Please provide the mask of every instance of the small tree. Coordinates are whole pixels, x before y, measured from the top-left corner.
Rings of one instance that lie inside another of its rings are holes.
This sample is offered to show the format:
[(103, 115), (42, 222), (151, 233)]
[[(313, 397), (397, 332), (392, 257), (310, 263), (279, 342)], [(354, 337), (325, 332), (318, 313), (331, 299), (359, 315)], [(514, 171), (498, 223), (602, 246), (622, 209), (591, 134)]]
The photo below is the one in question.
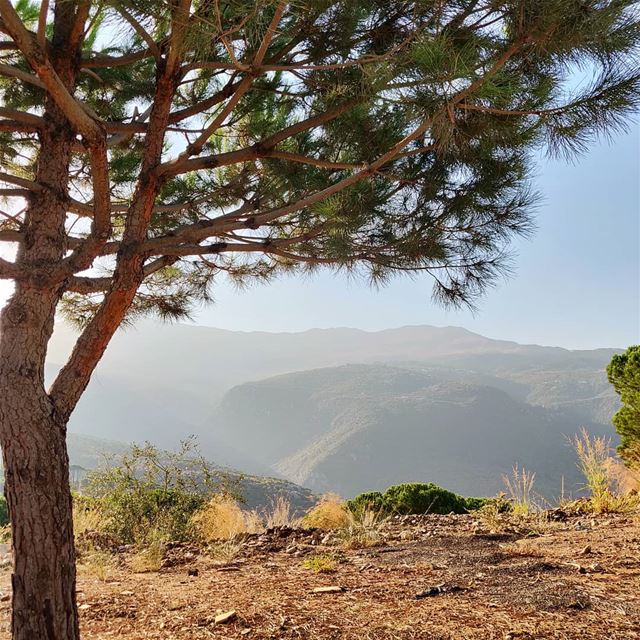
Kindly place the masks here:
[(625, 463), (636, 465), (640, 462), (640, 346), (631, 346), (624, 353), (614, 355), (607, 367), (607, 373), (609, 381), (620, 396), (622, 405), (613, 418), (613, 424), (621, 437), (621, 441), (618, 450)]
[[(67, 422), (116, 329), (147, 311), (169, 318), (185, 317), (192, 303), (209, 299), (211, 283), (222, 273), (238, 280), (264, 280), (285, 271), (328, 267), (364, 270), (374, 282), (398, 272), (427, 272), (434, 277), (436, 298), (456, 304), (469, 303), (501, 274), (510, 237), (528, 231), (532, 196), (527, 179), (533, 150), (541, 146), (571, 155), (585, 148), (591, 135), (614, 131), (637, 105), (640, 87), (635, 57), (639, 31), (635, 0), (300, 0), (290, 3), (277, 0), (0, 0), (0, 145), (1, 240), (17, 248), (16, 259), (0, 258), (0, 277), (15, 281), (15, 292), (2, 313), (0, 344), (0, 431), (14, 548), (13, 639), (78, 639), (73, 538), (65, 436)], [(70, 357), (49, 389), (44, 384), (45, 355), (58, 309), (84, 327)], [(565, 86), (573, 67), (593, 70), (593, 81), (573, 93)]]

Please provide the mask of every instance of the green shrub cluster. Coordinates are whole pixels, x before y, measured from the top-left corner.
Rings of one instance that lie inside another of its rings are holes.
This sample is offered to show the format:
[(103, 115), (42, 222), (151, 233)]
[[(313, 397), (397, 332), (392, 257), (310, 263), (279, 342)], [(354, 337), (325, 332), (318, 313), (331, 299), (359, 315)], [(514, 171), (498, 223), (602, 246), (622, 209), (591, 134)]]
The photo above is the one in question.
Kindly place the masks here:
[(488, 499), (484, 498), (464, 497), (447, 490), (433, 483), (403, 483), (388, 488), (384, 493), (378, 492), (368, 492), (360, 494), (346, 503), (352, 513), (359, 513), (366, 509), (386, 514), (398, 514), (403, 515), (433, 513), (439, 514), (458, 513), (465, 513), (479, 509), (487, 503)]
[(4, 495), (0, 495), (0, 527), (8, 525), (10, 520), (9, 519), (8, 505), (6, 499)]
[(115, 464), (91, 474), (83, 501), (85, 506), (91, 503), (98, 506), (104, 521), (105, 532), (124, 544), (134, 543), (144, 545), (154, 542), (174, 540), (181, 541), (189, 539), (190, 518), (210, 497), (221, 490), (220, 480), (213, 476), (205, 462), (193, 453), (194, 445), (186, 442), (178, 453), (161, 452), (149, 445), (142, 447), (135, 446)]

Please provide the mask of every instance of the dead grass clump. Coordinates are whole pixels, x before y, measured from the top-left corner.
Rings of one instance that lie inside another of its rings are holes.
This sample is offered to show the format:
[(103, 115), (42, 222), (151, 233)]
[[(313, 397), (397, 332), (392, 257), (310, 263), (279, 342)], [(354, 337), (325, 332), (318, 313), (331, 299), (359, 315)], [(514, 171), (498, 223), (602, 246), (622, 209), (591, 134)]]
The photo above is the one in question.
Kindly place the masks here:
[(0, 527), (0, 544), (7, 544), (11, 543), (12, 537), (12, 532), (10, 523)]
[(131, 568), (134, 573), (144, 573), (157, 572), (161, 569), (165, 551), (165, 542), (156, 538), (150, 542), (146, 547), (131, 557)]
[(340, 537), (344, 546), (350, 549), (365, 548), (375, 546), (382, 542), (382, 528), (386, 519), (378, 512), (368, 509), (364, 509), (355, 514), (348, 512), (348, 522), (347, 526), (340, 530)]
[(109, 551), (96, 549), (84, 553), (79, 564), (79, 569), (85, 574), (96, 578), (102, 582), (106, 582), (115, 566), (114, 557)]
[(500, 549), (509, 555), (521, 557), (538, 557), (536, 558), (544, 557), (544, 554), (538, 546), (531, 544), (529, 541), (523, 540), (514, 543), (502, 544), (500, 545)]
[(618, 457), (610, 457), (606, 463), (606, 469), (615, 493), (623, 495), (628, 495), (640, 493), (640, 467), (630, 466), (626, 466)]
[(267, 528), (282, 527), (295, 527), (298, 523), (298, 519), (294, 518), (292, 512), (291, 503), (283, 496), (277, 496), (271, 503), (270, 509), (267, 511), (265, 519)]
[(346, 506), (344, 502), (338, 495), (329, 493), (322, 496), (316, 505), (310, 509), (302, 519), (302, 525), (306, 528), (314, 528), (328, 531), (339, 530), (349, 527), (353, 516)]
[(73, 529), (76, 540), (88, 532), (101, 532), (106, 530), (108, 520), (99, 504), (83, 500), (74, 500), (73, 511)]
[(239, 540), (232, 538), (220, 542), (214, 543), (207, 547), (207, 553), (215, 560), (225, 565), (231, 564), (239, 558), (244, 548), (244, 544)]
[(195, 537), (206, 543), (223, 540), (230, 540), (243, 533), (260, 533), (263, 529), (262, 520), (255, 511), (243, 511), (236, 501), (228, 496), (221, 495), (213, 498), (194, 514), (191, 518), (190, 524)]
[(503, 481), (507, 489), (511, 506), (511, 510), (513, 514), (518, 516), (531, 514), (529, 513), (539, 510), (539, 505), (536, 501), (534, 492), (535, 478), (536, 474), (527, 470), (523, 467), (520, 469), (517, 464), (513, 466), (511, 476), (503, 475)]
[(583, 505), (583, 509), (596, 514), (628, 512), (640, 508), (640, 495), (633, 491), (629, 492), (625, 491), (622, 480), (624, 467), (616, 461), (612, 455), (611, 440), (602, 436), (591, 436), (584, 428), (570, 440), (578, 458), (578, 465), (584, 475), (586, 487), (590, 494), (587, 502)]
[(546, 513), (540, 510), (536, 511), (514, 511), (511, 500), (507, 500), (504, 494), (500, 494), (476, 511), (479, 520), (490, 533), (515, 533), (520, 535), (535, 536), (545, 534), (552, 525)]

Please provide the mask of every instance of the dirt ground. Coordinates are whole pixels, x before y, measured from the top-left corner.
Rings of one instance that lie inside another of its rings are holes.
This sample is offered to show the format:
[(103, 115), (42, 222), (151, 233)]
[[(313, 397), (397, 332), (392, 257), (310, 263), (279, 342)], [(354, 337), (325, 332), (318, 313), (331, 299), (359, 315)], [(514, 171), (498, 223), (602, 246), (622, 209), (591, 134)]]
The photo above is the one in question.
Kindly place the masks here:
[[(386, 528), (381, 546), (347, 551), (322, 541), (321, 535), (277, 530), (244, 543), (239, 556), (226, 564), (192, 548), (176, 546), (168, 551), (160, 572), (134, 573), (129, 553), (120, 553), (114, 567), (79, 566), (78, 600), (84, 639), (94, 640), (111, 638), (181, 640), (217, 639), (418, 640), (535, 640), (541, 639), (630, 640), (640, 637), (640, 518), (636, 516), (573, 517), (547, 526), (538, 537), (492, 533), (479, 527), (472, 516), (421, 516), (395, 520)], [(0, 639), (8, 638), (10, 603), (5, 596), (0, 603)], [(333, 570), (324, 574), (304, 566), (316, 557), (335, 561)], [(9, 594), (10, 568), (3, 568), (0, 577), (0, 592)], [(216, 615), (236, 611), (227, 622), (215, 622)], [(337, 587), (329, 592), (314, 592), (318, 587)]]

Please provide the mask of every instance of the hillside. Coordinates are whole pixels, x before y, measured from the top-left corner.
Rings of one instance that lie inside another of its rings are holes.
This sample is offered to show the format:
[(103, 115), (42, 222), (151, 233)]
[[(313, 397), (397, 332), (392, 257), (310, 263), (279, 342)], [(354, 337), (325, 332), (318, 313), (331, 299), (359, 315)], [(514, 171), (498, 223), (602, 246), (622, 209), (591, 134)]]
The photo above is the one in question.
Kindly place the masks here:
[[(70, 432), (126, 442), (148, 440), (163, 448), (172, 448), (189, 435), (196, 434), (206, 456), (217, 463), (261, 475), (281, 475), (319, 490), (332, 489), (346, 494), (402, 480), (430, 479), (467, 493), (492, 492), (501, 487), (500, 476), (513, 463), (525, 464), (538, 472), (539, 482), (549, 496), (559, 493), (562, 475), (567, 488), (575, 484), (576, 472), (564, 435), (573, 433), (582, 425), (613, 435), (609, 422), (618, 402), (603, 370), (615, 350), (577, 351), (495, 340), (455, 327), (412, 326), (373, 332), (342, 328), (291, 333), (237, 332), (187, 325), (145, 324), (118, 332), (71, 420)], [(65, 325), (58, 325), (49, 353), (48, 375), (50, 379), (69, 350), (74, 333)], [(393, 436), (397, 461), (380, 454)]]
[[(539, 394), (530, 400), (545, 407), (582, 398), (575, 383), (555, 398), (556, 389), (548, 389), (549, 372), (559, 371), (564, 381), (571, 377), (592, 376), (598, 389), (589, 398), (603, 394), (602, 400), (596, 400), (599, 421), (607, 422), (616, 397), (606, 381), (603, 369), (615, 350), (576, 351), (490, 339), (458, 327), (413, 326), (374, 332), (343, 328), (314, 330), (297, 333), (237, 332), (199, 326), (158, 324), (147, 321), (118, 332), (97, 369), (85, 394), (71, 419), (70, 431), (118, 440), (151, 440), (162, 446), (173, 446), (188, 434), (208, 432), (212, 412), (226, 391), (239, 384), (286, 373), (358, 363), (422, 364), (439, 365), (465, 371), (510, 377), (517, 386), (523, 377), (540, 376)], [(59, 322), (48, 352), (48, 376), (50, 380), (71, 349), (75, 332), (67, 325)], [(240, 456), (240, 451), (223, 452), (227, 457)]]
[(233, 448), (244, 447), (244, 452), (288, 478), (318, 491), (335, 491), (347, 496), (405, 481), (433, 481), (461, 493), (491, 495), (503, 488), (501, 477), (516, 463), (536, 471), (538, 489), (548, 497), (559, 495), (564, 480), (565, 491), (578, 491), (580, 478), (567, 438), (585, 424), (592, 432), (611, 434), (611, 430), (594, 419), (595, 412), (573, 410), (571, 404), (559, 401), (561, 387), (567, 393), (573, 377), (554, 374), (563, 384), (550, 385), (557, 395), (544, 398), (548, 407), (527, 403), (531, 395), (542, 396), (537, 376), (501, 377), (440, 367), (401, 368), (384, 365), (350, 365), (284, 375), (236, 387), (226, 394), (212, 421), (213, 433)]

